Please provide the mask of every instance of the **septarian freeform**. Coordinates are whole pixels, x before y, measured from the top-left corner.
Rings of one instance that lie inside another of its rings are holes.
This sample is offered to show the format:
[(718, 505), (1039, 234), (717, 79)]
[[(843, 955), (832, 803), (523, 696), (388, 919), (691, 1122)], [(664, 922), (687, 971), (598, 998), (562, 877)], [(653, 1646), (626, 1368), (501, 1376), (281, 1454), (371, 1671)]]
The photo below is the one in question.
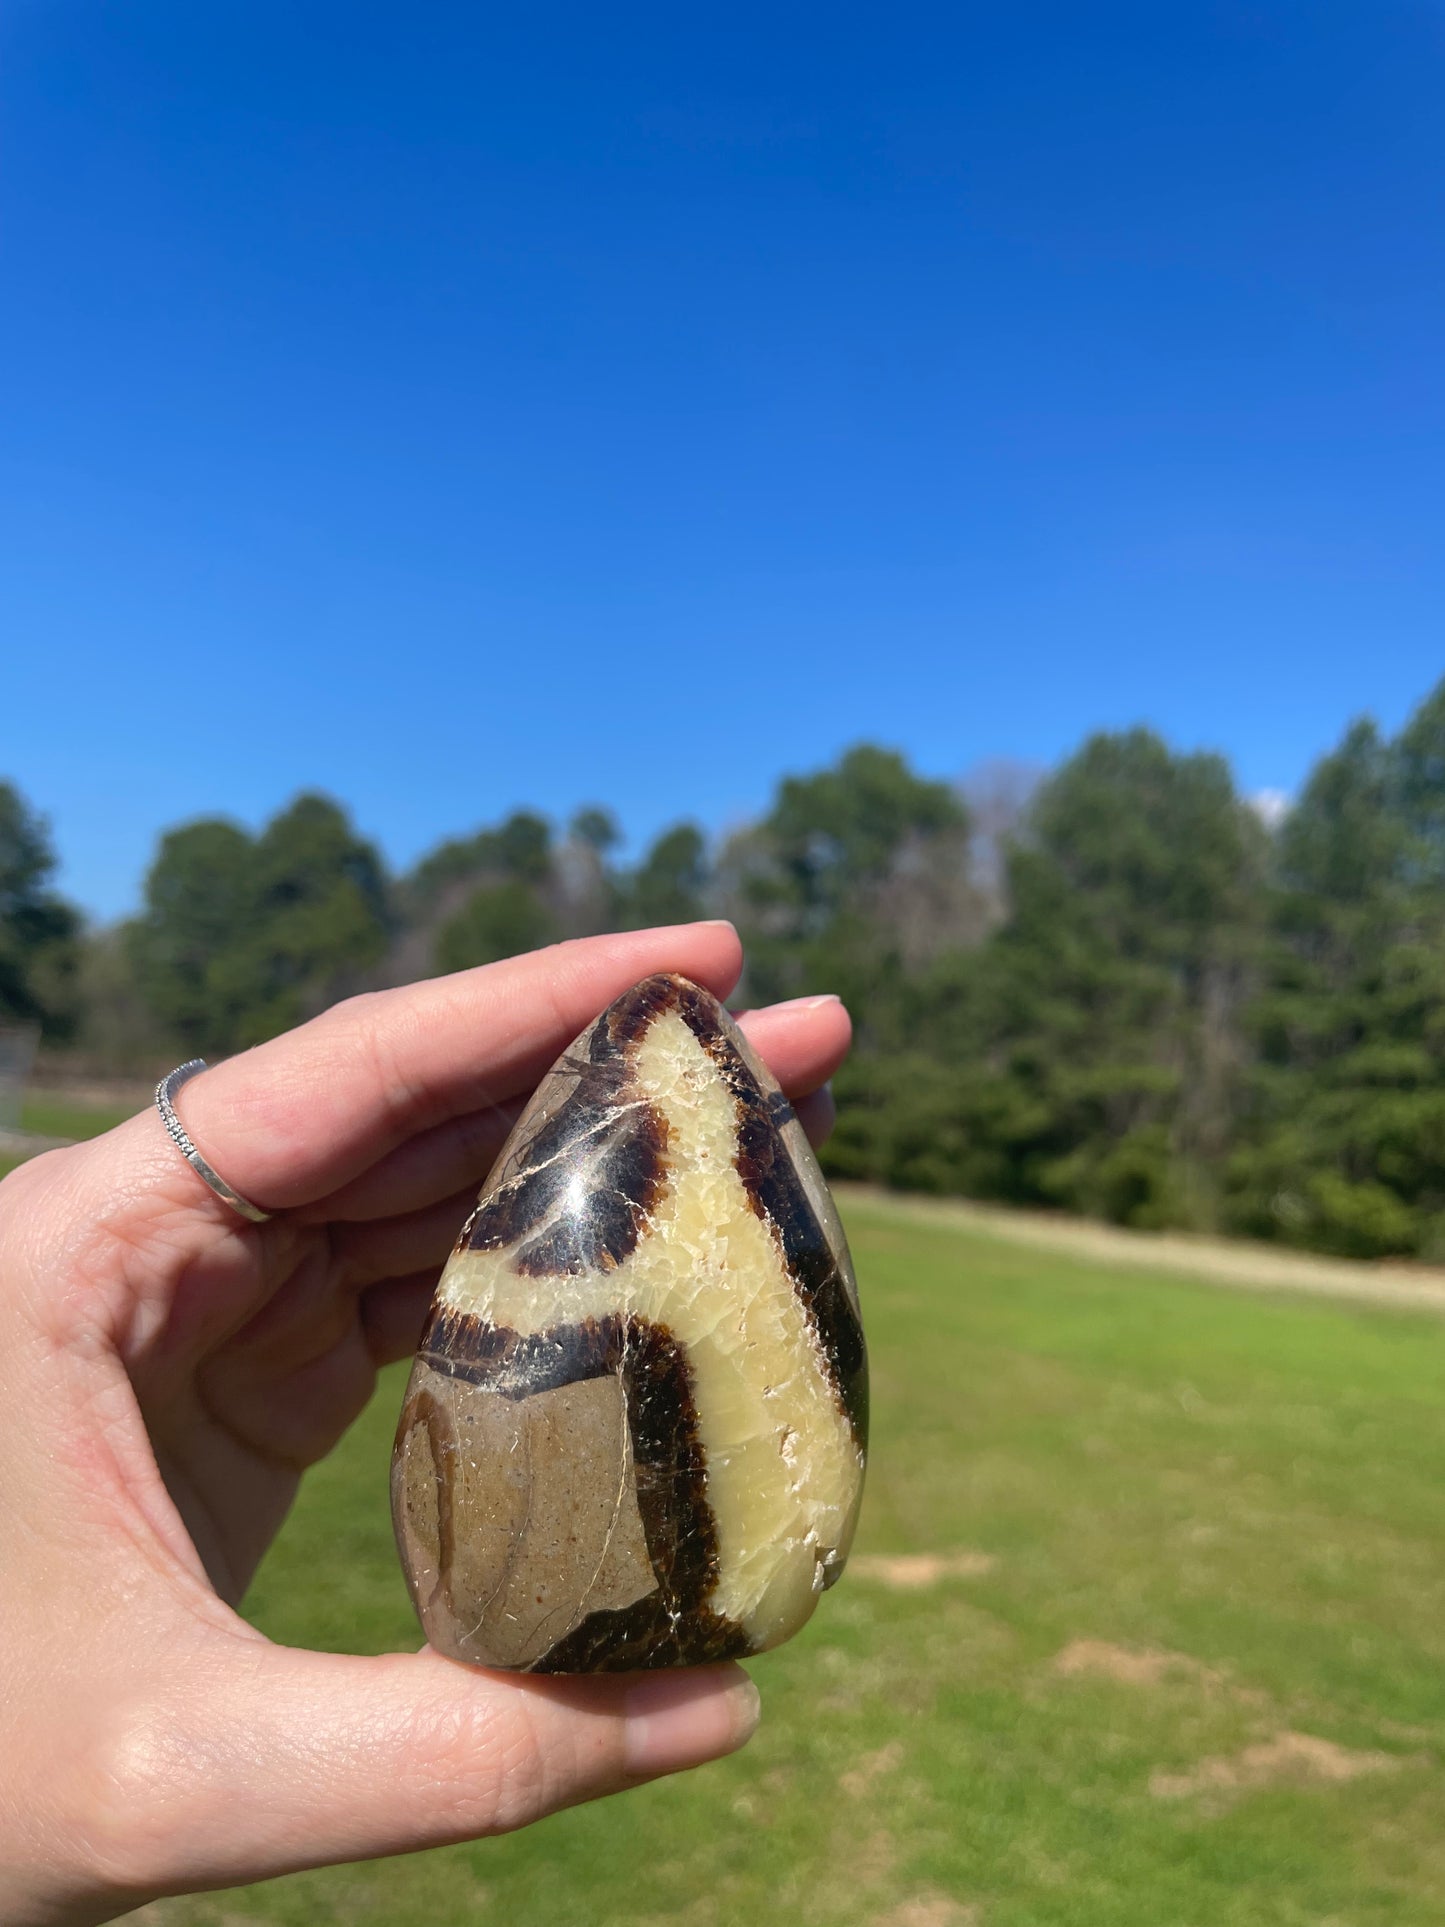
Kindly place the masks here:
[(764, 1651), (796, 1633), (845, 1562), (862, 1492), (868, 1380), (857, 1293), (845, 1238), (814, 1156), (784, 1096), (716, 1000), (683, 978), (657, 975), (617, 999), (561, 1057), (514, 1130), (442, 1276), (411, 1376), (393, 1460), (393, 1513), (403, 1563), (425, 1633), (436, 1650), (476, 1664), (541, 1672), (594, 1672), (693, 1664)]

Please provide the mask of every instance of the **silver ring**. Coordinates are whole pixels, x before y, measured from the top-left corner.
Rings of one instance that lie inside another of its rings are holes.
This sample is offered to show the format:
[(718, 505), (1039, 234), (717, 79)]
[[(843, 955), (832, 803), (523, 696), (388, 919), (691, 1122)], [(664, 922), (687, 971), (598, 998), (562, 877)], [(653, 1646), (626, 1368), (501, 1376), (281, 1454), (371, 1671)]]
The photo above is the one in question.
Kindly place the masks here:
[(171, 1072), (156, 1086), (155, 1103), (166, 1129), (174, 1143), (198, 1174), (219, 1197), (244, 1217), (255, 1223), (267, 1223), (273, 1214), (257, 1207), (234, 1190), (198, 1152), (176, 1113), (173, 1101), (175, 1095), (185, 1083), (207, 1067), (205, 1059), (189, 1060)]

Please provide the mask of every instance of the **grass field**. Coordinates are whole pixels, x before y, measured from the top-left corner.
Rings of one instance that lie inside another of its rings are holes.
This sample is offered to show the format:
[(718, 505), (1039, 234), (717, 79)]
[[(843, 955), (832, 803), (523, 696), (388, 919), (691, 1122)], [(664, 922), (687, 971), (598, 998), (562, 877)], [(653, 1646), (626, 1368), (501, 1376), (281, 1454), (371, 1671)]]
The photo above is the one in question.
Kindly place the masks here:
[[(64, 1096), (47, 1093), (31, 1093), (26, 1096), (21, 1111), (20, 1128), (43, 1139), (85, 1139), (99, 1135), (132, 1115), (135, 1107), (102, 1109), (76, 1102)], [(0, 1148), (0, 1177), (7, 1175), (22, 1159), (18, 1153), (8, 1153)]]
[[(1401, 1312), (1264, 1296), (1044, 1253), (855, 1203), (849, 1213), (874, 1349), (875, 1443), (861, 1542), (850, 1574), (792, 1646), (752, 1664), (764, 1696), (764, 1727), (744, 1754), (681, 1780), (559, 1817), (511, 1838), (147, 1908), (145, 1922), (233, 1927), (242, 1922), (448, 1927), (490, 1919), (516, 1927), (778, 1927), (842, 1921), (872, 1927), (1439, 1927), (1445, 1905), (1445, 1321)], [(403, 1376), (393, 1371), (342, 1452), (314, 1474), (247, 1602), (255, 1621), (280, 1640), (372, 1651), (416, 1642), (385, 1512), (387, 1459)]]
[(62, 1093), (37, 1092), (26, 1095), (21, 1114), (21, 1129), (46, 1137), (83, 1139), (96, 1136), (132, 1116), (137, 1106), (100, 1108), (78, 1102)]

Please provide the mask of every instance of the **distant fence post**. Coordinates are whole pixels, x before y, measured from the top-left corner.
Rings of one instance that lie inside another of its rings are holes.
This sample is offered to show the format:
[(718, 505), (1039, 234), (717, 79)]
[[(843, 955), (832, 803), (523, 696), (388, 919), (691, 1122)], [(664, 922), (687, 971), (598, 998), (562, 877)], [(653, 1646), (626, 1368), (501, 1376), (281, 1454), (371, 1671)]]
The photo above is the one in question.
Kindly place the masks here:
[(23, 1092), (32, 1070), (40, 1035), (39, 1026), (0, 1026), (0, 1129), (16, 1130), (20, 1127)]

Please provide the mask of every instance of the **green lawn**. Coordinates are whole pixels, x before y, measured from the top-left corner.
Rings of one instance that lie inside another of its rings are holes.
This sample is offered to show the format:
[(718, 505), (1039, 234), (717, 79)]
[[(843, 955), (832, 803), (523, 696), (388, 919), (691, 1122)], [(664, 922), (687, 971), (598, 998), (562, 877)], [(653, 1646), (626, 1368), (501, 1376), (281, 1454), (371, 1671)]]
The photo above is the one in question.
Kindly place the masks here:
[(26, 1096), (22, 1107), (21, 1129), (44, 1136), (84, 1140), (96, 1136), (129, 1118), (136, 1108), (97, 1108), (78, 1103), (62, 1094), (33, 1093)]
[[(20, 1120), (21, 1129), (46, 1138), (87, 1139), (98, 1135), (124, 1121), (134, 1113), (134, 1108), (95, 1108), (52, 1093), (31, 1093), (24, 1098)], [(0, 1179), (6, 1175), (24, 1159), (0, 1151)]]
[[(859, 1557), (802, 1638), (752, 1665), (766, 1708), (760, 1735), (742, 1756), (684, 1779), (560, 1817), (513, 1838), (145, 1909), (145, 1920), (230, 1927), (239, 1921), (437, 1927), (492, 1919), (512, 1927), (779, 1927), (844, 1921), (880, 1927), (1301, 1927), (1440, 1922), (1445, 1910), (1445, 1323), (1418, 1316), (1261, 1296), (1087, 1264), (852, 1207), (849, 1219), (866, 1300), (876, 1379), (874, 1454)], [(404, 1375), (394, 1371), (342, 1452), (312, 1477), (247, 1606), (278, 1639), (368, 1651), (413, 1644), (417, 1638), (394, 1558), (386, 1507), (387, 1457)]]

